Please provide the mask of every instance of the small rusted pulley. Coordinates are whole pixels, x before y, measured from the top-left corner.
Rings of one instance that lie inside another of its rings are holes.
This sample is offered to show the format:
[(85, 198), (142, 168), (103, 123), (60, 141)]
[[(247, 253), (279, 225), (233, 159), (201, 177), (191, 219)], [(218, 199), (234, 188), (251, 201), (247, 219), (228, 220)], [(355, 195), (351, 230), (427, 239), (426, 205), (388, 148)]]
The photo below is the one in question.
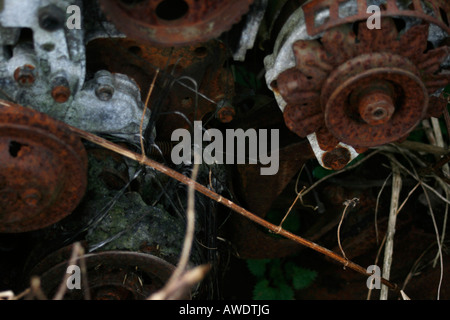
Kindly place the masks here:
[[(76, 265), (80, 266), (81, 258), (86, 266), (85, 270), (78, 269), (79, 273), (74, 272), (72, 277), (80, 277), (73, 282), (80, 285), (79, 290), (69, 288), (64, 296), (64, 300), (82, 300), (86, 298), (86, 290), (89, 290), (91, 300), (142, 300), (147, 298), (153, 293), (162, 288), (175, 269), (173, 265), (158, 257), (145, 253), (125, 251), (106, 251), (104, 252), (88, 253), (78, 259)], [(41, 285), (44, 292), (48, 297), (53, 297), (57, 291), (67, 271), (68, 264), (72, 249), (71, 245), (62, 248), (49, 255), (36, 265), (30, 273), (30, 276), (39, 276), (41, 280)], [(181, 299), (191, 299), (190, 294), (184, 294)], [(85, 278), (80, 274), (85, 271)]]

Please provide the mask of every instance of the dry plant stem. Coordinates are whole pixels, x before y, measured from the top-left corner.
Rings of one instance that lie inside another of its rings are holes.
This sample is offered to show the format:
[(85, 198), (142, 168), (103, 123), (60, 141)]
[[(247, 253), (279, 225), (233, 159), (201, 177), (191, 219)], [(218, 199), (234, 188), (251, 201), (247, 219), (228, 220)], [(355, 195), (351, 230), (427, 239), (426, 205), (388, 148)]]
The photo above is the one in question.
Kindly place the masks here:
[(156, 71), (154, 76), (150, 87), (147, 95), (145, 103), (144, 108), (141, 119), (140, 126), (140, 139), (141, 151), (144, 156), (145, 154), (144, 142), (143, 137), (143, 125), (146, 112), (147, 108), (148, 110), (148, 105), (150, 97), (153, 91), (156, 80), (159, 73), (159, 67)]
[[(184, 291), (182, 288), (186, 289), (186, 286), (191, 285), (192, 279), (196, 279), (200, 273), (201, 275), (203, 269), (195, 269), (190, 272), (186, 273), (185, 272), (189, 259), (194, 238), (195, 226), (195, 193), (194, 184), (197, 178), (199, 169), (199, 157), (198, 153), (194, 152), (194, 164), (191, 178), (188, 185), (187, 223), (186, 228), (186, 232), (181, 255), (177, 267), (164, 287), (159, 291), (149, 297), (149, 299), (156, 300), (163, 300), (170, 299), (175, 292)], [(195, 276), (188, 276), (193, 274)]]
[[(374, 263), (374, 265), (378, 265), (379, 258), (381, 254), (382, 249), (384, 246), (386, 239), (386, 233), (378, 250), (377, 253)], [(367, 298), (367, 300), (370, 300), (372, 291), (374, 289), (370, 288), (369, 287)]]
[[(431, 202), (427, 193), (427, 189), (431, 191), (442, 200), (448, 204), (450, 203), (450, 201), (440, 195), (441, 194), (427, 184), (420, 180), (416, 171), (412, 165), (412, 163), (410, 163), (413, 168), (414, 174), (396, 160), (395, 157), (390, 154), (383, 154), (391, 160), (391, 162), (396, 162), (397, 166), (406, 172), (414, 178), (419, 182), (423, 190), (429, 207), (430, 213), (435, 231), (436, 237), (437, 239), (438, 251), (440, 259), (440, 278), (438, 287), (437, 300), (440, 296), (440, 289), (442, 284), (443, 276), (443, 264), (442, 249), (439, 237), (439, 231), (435, 220)], [(407, 157), (405, 158), (410, 161)], [(439, 182), (439, 178), (438, 179)]]
[(422, 124), (425, 134), (427, 137), (430, 143), (430, 144), (435, 146), (437, 145), (435, 136), (431, 125), (429, 119), (424, 119), (423, 121), (422, 119)]
[(377, 245), (379, 242), (378, 221), (378, 213), (379, 201), (382, 193), (388, 181), (392, 174), (392, 171), (385, 180), (377, 196), (376, 205), (375, 204), (374, 222), (376, 239)]
[(353, 198), (355, 199), (345, 201), (344, 203), (345, 207), (342, 214), (341, 219), (338, 226), (337, 231), (337, 237), (338, 245), (341, 251), (343, 257), (347, 260), (347, 258), (341, 244), (340, 236), (340, 232), (341, 226), (345, 217), (347, 210), (350, 205), (355, 206), (357, 201), (359, 201), (359, 199)]
[(28, 295), (32, 291), (30, 290), (32, 289), (28, 288), (26, 289), (19, 294), (13, 297), (12, 300), (19, 300)]
[(443, 263), (442, 248), (439, 237), (439, 234), (432, 207), (430, 199), (426, 189), (425, 189), (422, 184), (423, 191), (429, 207), (432, 220), (434, 228), (435, 228), (438, 248), (438, 252), (440, 260), (440, 278), (437, 291), (437, 300), (441, 299), (440, 298), (440, 293), (443, 280), (443, 270), (444, 268)]
[[(241, 207), (204, 186), (196, 182), (176, 171), (167, 167), (160, 163), (119, 146), (109, 141), (88, 132), (69, 126), (73, 132), (77, 134), (82, 138), (136, 161), (144, 164), (186, 185), (192, 185), (195, 190), (215, 201), (225, 206), (252, 221), (266, 228), (271, 231), (327, 256), (328, 257), (348, 267), (353, 270), (369, 277), (372, 274), (367, 273), (366, 269), (350, 261), (332, 251), (283, 229), (280, 230), (279, 226), (270, 223), (258, 216)], [(398, 291), (398, 286), (383, 278), (380, 279), (382, 283), (392, 289)], [(367, 159), (372, 155), (378, 151), (376, 151), (359, 162)], [(318, 184), (315, 184), (308, 189), (309, 190)]]
[[(388, 227), (386, 233), (386, 239), (384, 255), (383, 270), (383, 278), (389, 279), (393, 253), (394, 239), (396, 220), (399, 204), (399, 199), (400, 193), (402, 186), (402, 180), (399, 167), (393, 162), (391, 162), (392, 169), (393, 173), (392, 192), (391, 200), (390, 211), (388, 222)], [(380, 300), (388, 300), (388, 292), (385, 287), (381, 287)]]
[(299, 193), (298, 193), (294, 201), (293, 202), (285, 215), (279, 225), (280, 230), (281, 229), (284, 222), (290, 213), (292, 209), (300, 197), (301, 196), (301, 192)]
[[(433, 145), (428, 144), (419, 142), (407, 140), (404, 141), (398, 144), (397, 142), (392, 144), (394, 146), (400, 147), (408, 150), (427, 153), (439, 156), (441, 156), (449, 154), (449, 150), (445, 148), (440, 147)], [(388, 145), (384, 145), (384, 146), (377, 147), (377, 149), (388, 149), (389, 151), (393, 150), (392, 146)]]
[(439, 122), (439, 119), (433, 117), (431, 120), (435, 138), (436, 138), (436, 143), (435, 145), (442, 148), (445, 148), (445, 145), (442, 133)]
[(48, 300), (41, 288), (41, 282), (39, 277), (35, 276), (33, 276), (30, 281), (30, 289), (32, 298), (36, 298), (39, 300)]
[(391, 160), (395, 162), (401, 169), (407, 173), (421, 184), (421, 186), (431, 191), (432, 192), (445, 203), (450, 204), (450, 200), (449, 200), (445, 198), (437, 191), (429, 185), (422, 181), (420, 179), (417, 174), (413, 173), (404, 166), (394, 158), (391, 154), (387, 153), (382, 153)]
[[(70, 266), (75, 264), (79, 256), (81, 256), (84, 254), (84, 250), (80, 243), (78, 242), (77, 242), (73, 244), (71, 256), (68, 262), (69, 267)], [(53, 300), (62, 300), (66, 292), (67, 288), (67, 279), (71, 276), (67, 273), (65, 273), (64, 277), (60, 284), (56, 293), (53, 298)]]
[(307, 189), (301, 192), (301, 199), (303, 203), (303, 201), (302, 197), (306, 195), (320, 184), (330, 178), (340, 174), (351, 170), (357, 167), (375, 155), (382, 151), (381, 149), (377, 150), (376, 150), (369, 154), (364, 158), (352, 165), (346, 167), (338, 171), (336, 171), (328, 175), (317, 181), (313, 184)]
[(449, 108), (444, 108), (444, 113), (443, 111), (444, 117), (444, 119), (446, 124), (448, 136), (449, 142), (450, 140), (450, 115), (448, 109)]

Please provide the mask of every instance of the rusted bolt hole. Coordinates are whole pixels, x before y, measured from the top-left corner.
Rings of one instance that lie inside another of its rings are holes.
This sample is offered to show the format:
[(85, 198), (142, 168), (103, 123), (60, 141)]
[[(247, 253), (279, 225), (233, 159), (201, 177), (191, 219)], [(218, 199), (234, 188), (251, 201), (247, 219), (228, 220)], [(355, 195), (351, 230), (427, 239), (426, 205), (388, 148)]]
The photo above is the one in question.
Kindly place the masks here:
[(142, 49), (138, 46), (132, 46), (128, 48), (128, 51), (133, 54), (137, 55), (141, 55), (142, 51)]
[(10, 141), (9, 146), (9, 152), (12, 157), (15, 158), (19, 155), (19, 153), (24, 145), (18, 142), (14, 141)]
[(194, 51), (195, 55), (200, 58), (205, 58), (203, 57), (207, 56), (208, 52), (207, 48), (202, 46), (201, 47), (197, 47)]
[(189, 7), (187, 3), (183, 0), (162, 0), (158, 5), (155, 12), (158, 18), (169, 21), (176, 20), (181, 18), (189, 11)]
[(377, 119), (381, 119), (385, 117), (387, 114), (387, 113), (384, 109), (380, 108), (378, 109), (376, 109), (373, 113), (373, 117)]

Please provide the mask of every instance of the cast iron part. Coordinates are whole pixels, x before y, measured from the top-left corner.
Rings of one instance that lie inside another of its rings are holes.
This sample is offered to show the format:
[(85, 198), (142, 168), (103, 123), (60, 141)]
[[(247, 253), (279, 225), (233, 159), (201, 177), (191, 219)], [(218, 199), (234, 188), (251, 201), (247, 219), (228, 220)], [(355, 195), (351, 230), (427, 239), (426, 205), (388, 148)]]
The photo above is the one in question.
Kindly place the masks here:
[(87, 155), (81, 140), (76, 136), (62, 123), (34, 110), (9, 102), (0, 100), (0, 232), (7, 233), (14, 233), (25, 232), (40, 229), (55, 223), (71, 213), (79, 203), (83, 196), (86, 189), (87, 179)]
[(429, 25), (425, 23), (413, 26), (403, 34), (399, 33), (393, 19), (384, 17), (381, 30), (369, 30), (365, 21), (359, 22), (357, 36), (350, 25), (342, 25), (327, 30), (320, 40), (298, 40), (293, 45), (296, 66), (281, 73), (272, 85), (273, 90), (279, 93), (287, 105), (284, 109), (284, 115), (286, 126), (303, 138), (315, 134), (321, 150), (331, 151), (341, 143), (351, 146), (359, 153), (364, 152), (367, 148), (400, 140), (406, 137), (423, 118), (441, 115), (445, 106), (438, 98), (429, 96), (449, 84), (450, 74), (440, 71), (440, 66), (449, 55), (449, 48), (445, 46), (427, 50), (427, 42)]
[(174, 46), (187, 45), (205, 41), (216, 38), (231, 28), (233, 24), (237, 23), (248, 10), (253, 0), (205, 0), (201, 1), (193, 0), (148, 0), (138, 1), (116, 0), (98, 0), (105, 14), (116, 26), (122, 32), (129, 37), (144, 43), (161, 46)]
[[(88, 289), (92, 300), (143, 300), (147, 298), (153, 293), (162, 288), (176, 267), (160, 258), (149, 254), (125, 251), (105, 251), (107, 252), (89, 253), (77, 259), (77, 266), (81, 266), (80, 262), (82, 258), (86, 266), (87, 284), (81, 276), (81, 290), (67, 290), (64, 299), (69, 300), (84, 300), (86, 290)], [(31, 271), (31, 276), (36, 275), (40, 276), (43, 292), (49, 297), (53, 297), (65, 275), (72, 246), (68, 246), (56, 251), (45, 258)], [(190, 299), (190, 293), (182, 295), (181, 299)]]
[[(161, 48), (145, 45), (129, 38), (120, 39), (97, 39), (90, 42), (87, 47), (88, 67), (94, 70), (106, 66), (111, 72), (131, 75), (141, 89), (142, 100), (145, 101), (148, 90), (154, 76), (157, 67), (160, 71), (152, 95), (156, 97), (164, 93), (167, 85), (172, 88), (169, 94), (165, 97), (161, 111), (166, 115), (161, 115), (157, 124), (158, 139), (169, 141), (173, 131), (179, 128), (189, 128), (188, 122), (177, 113), (182, 113), (192, 122), (201, 119), (209, 114), (215, 114), (217, 119), (224, 123), (232, 121), (236, 112), (230, 102), (234, 94), (234, 83), (233, 76), (230, 70), (224, 67), (227, 56), (227, 49), (221, 41), (213, 40), (195, 45), (172, 48)], [(157, 99), (151, 99), (148, 106), (150, 110), (158, 106)], [(194, 84), (188, 77), (195, 80), (197, 86), (196, 91)]]

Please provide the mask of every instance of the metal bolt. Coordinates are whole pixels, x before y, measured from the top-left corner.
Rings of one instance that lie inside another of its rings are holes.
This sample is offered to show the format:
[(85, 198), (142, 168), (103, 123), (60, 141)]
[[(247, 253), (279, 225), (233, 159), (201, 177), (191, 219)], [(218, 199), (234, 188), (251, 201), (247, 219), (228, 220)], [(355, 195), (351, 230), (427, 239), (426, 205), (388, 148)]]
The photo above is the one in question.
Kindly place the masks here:
[(44, 30), (51, 32), (55, 31), (64, 27), (64, 25), (66, 18), (66, 14), (62, 9), (55, 5), (52, 4), (45, 7), (39, 9), (38, 15), (39, 25)]
[(225, 100), (220, 100), (217, 107), (216, 117), (219, 121), (223, 123), (227, 123), (231, 122), (234, 118), (236, 114), (236, 112), (234, 108), (229, 101)]
[(17, 68), (14, 72), (14, 78), (17, 83), (22, 86), (26, 86), (27, 87), (32, 85), (35, 81), (35, 67), (27, 64)]
[(358, 103), (358, 110), (361, 117), (368, 124), (373, 126), (382, 124), (387, 123), (395, 112), (395, 107), (394, 102), (392, 96), (392, 90), (386, 85), (382, 83), (378, 83), (364, 90), (360, 96)]
[(71, 95), (71, 91), (69, 85), (69, 84), (66, 78), (62, 76), (58, 76), (53, 79), (52, 84), (52, 89), (51, 94), (55, 102), (59, 103), (63, 103), (67, 101), (70, 97)]
[(351, 158), (351, 155), (348, 149), (342, 147), (338, 147), (330, 151), (325, 153), (322, 158), (322, 161), (325, 167), (330, 168), (333, 170), (339, 170), (345, 167), (349, 162)]
[(113, 78), (111, 74), (111, 73), (105, 70), (100, 70), (102, 71), (98, 71), (95, 75), (95, 79), (97, 83), (95, 90), (95, 93), (98, 99), (102, 101), (109, 101), (113, 96), (115, 91)]

